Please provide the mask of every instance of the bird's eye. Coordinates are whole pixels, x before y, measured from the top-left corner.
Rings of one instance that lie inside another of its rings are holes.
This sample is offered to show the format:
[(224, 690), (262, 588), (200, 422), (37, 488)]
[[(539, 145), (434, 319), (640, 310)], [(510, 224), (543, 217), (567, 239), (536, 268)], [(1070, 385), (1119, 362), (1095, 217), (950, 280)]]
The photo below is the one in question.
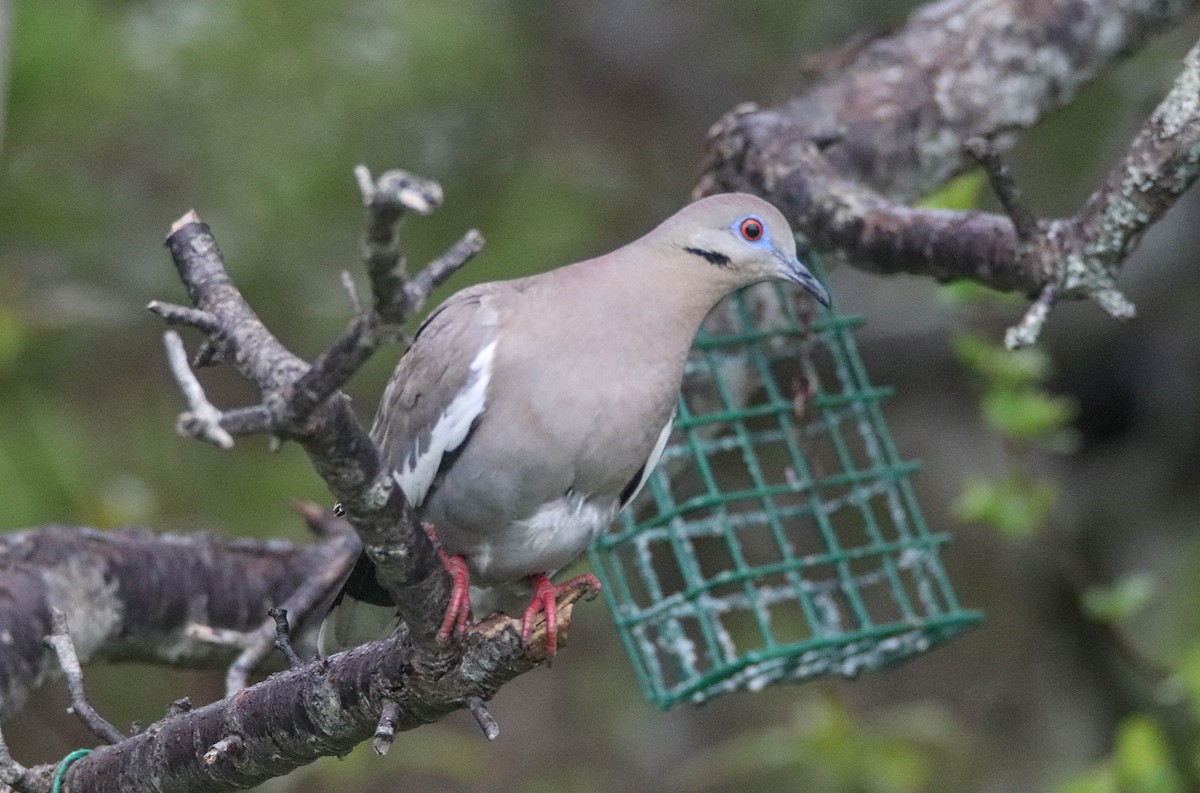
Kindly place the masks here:
[(762, 223), (755, 218), (747, 218), (741, 222), (739, 231), (745, 240), (752, 242), (756, 242), (762, 238), (764, 231)]

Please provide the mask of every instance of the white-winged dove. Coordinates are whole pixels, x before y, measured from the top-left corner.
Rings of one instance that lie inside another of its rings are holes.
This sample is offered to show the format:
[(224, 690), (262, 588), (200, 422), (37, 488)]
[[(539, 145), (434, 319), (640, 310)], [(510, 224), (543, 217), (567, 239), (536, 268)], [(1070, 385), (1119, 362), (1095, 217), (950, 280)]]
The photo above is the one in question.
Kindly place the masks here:
[[(827, 306), (829, 294), (797, 258), (793, 234), (783, 214), (765, 201), (746, 194), (721, 194), (691, 203), (640, 239), (605, 255), (530, 277), (471, 286), (450, 297), (425, 320), (390, 378), (371, 430), (384, 462), (421, 520), (434, 527), (456, 587), (440, 636), (464, 628), (470, 609), (467, 581), (487, 588), (523, 579), (532, 583), (533, 597), (522, 624), (526, 641), (538, 613), (546, 611), (549, 655), (556, 649), (555, 598), (569, 583), (556, 588), (548, 577), (577, 558), (644, 485), (668, 441), (689, 347), (703, 319), (719, 300), (740, 287), (772, 278), (794, 281)], [(341, 597), (390, 606), (364, 554), (349, 579)], [(343, 637), (335, 607), (331, 616), (339, 640)]]

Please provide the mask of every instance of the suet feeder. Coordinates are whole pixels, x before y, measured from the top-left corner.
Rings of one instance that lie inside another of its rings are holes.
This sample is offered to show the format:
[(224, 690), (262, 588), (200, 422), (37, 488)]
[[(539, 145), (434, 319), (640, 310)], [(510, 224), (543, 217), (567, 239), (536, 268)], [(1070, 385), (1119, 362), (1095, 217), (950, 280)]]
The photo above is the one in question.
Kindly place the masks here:
[(879, 404), (891, 391), (870, 385), (850, 332), (863, 320), (822, 308), (789, 286), (765, 283), (742, 291), (716, 309), (695, 341), (671, 442), (641, 495), (590, 551), (593, 565), (647, 698), (663, 709), (684, 702), (702, 703), (722, 693), (829, 675), (849, 677), (900, 662), (945, 641), (981, 620), (980, 613), (961, 609), (938, 555), (949, 535), (928, 530), (909, 481), (919, 465), (899, 457)]

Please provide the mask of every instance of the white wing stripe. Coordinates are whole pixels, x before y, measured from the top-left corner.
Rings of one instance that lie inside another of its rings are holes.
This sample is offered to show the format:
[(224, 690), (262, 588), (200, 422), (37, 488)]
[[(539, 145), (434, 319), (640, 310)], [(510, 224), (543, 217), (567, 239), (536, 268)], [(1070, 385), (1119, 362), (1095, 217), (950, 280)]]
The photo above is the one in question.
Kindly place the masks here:
[(672, 430), (675, 417), (674, 411), (661, 431), (654, 447), (649, 456), (643, 469), (641, 477), (637, 485), (625, 503), (627, 505), (633, 502), (651, 476), (663, 453)]
[(486, 391), (490, 380), (497, 342), (493, 340), (479, 351), (470, 365), (467, 382), (441, 414), (429, 435), (428, 447), (423, 450), (418, 446), (407, 456), (401, 469), (393, 471), (393, 479), (400, 487), (411, 507), (419, 507), (426, 496), (445, 454), (454, 451), (465, 441), (473, 423), (485, 409)]

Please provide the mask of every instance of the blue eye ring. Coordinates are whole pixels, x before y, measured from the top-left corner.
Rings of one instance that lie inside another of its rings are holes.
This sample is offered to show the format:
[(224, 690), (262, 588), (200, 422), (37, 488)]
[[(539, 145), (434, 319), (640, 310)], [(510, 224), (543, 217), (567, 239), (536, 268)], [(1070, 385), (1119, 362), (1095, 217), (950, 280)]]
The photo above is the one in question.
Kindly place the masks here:
[(757, 218), (752, 216), (744, 219), (738, 224), (738, 230), (741, 236), (747, 241), (753, 243), (757, 243), (765, 237), (766, 233), (765, 225)]

